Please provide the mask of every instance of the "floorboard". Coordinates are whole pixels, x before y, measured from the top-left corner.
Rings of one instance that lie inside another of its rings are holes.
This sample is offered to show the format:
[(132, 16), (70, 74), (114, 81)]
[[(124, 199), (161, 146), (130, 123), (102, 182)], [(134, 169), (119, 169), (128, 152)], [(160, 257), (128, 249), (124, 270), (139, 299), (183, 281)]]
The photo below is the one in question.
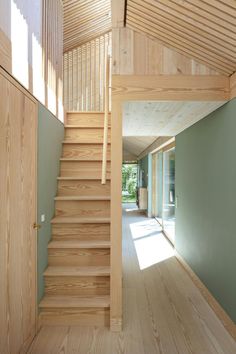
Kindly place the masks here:
[(112, 333), (107, 329), (92, 327), (43, 327), (34, 341), (29, 352), (31, 354), (69, 354), (73, 353), (119, 354), (236, 354), (236, 344), (201, 294), (187, 273), (177, 260), (170, 245), (162, 234), (159, 226), (155, 221), (147, 218), (131, 205), (124, 205), (123, 230), (123, 287), (124, 327), (121, 333)]

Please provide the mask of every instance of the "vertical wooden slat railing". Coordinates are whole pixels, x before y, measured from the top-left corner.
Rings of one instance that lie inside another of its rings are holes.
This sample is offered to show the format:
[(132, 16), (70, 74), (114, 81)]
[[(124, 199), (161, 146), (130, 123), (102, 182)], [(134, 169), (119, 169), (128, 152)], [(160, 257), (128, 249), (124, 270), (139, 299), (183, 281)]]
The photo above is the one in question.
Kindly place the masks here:
[(107, 52), (106, 58), (105, 71), (105, 83), (104, 104), (104, 127), (103, 144), (103, 148), (102, 169), (102, 175), (101, 182), (102, 184), (106, 184), (107, 166), (107, 155), (108, 137), (109, 117), (109, 90), (110, 70), (110, 56)]

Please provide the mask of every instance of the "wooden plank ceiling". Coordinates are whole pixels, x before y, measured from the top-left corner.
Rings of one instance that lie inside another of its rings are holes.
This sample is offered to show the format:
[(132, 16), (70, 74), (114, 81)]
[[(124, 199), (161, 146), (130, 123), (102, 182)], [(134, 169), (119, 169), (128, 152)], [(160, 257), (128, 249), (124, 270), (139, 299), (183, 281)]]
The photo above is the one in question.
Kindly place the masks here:
[(164, 136), (175, 136), (212, 112), (224, 104), (225, 104), (225, 101), (157, 101), (148, 102), (144, 101), (135, 102), (130, 101), (123, 104), (123, 137), (141, 136), (141, 140), (137, 140), (138, 144), (145, 137)]
[(123, 136), (123, 159), (127, 161), (127, 160), (131, 160), (132, 161), (136, 160), (139, 155), (150, 145), (157, 139), (157, 136), (127, 136), (129, 137)]
[(111, 7), (110, 0), (63, 0), (64, 20), (64, 52), (68, 51), (81, 45), (111, 30)]
[(145, 34), (152, 38), (157, 40), (166, 46), (174, 49), (179, 52), (200, 62), (205, 64), (219, 72), (228, 76), (232, 74), (236, 71), (236, 0), (132, 0), (127, 0), (126, 26), (132, 29)]

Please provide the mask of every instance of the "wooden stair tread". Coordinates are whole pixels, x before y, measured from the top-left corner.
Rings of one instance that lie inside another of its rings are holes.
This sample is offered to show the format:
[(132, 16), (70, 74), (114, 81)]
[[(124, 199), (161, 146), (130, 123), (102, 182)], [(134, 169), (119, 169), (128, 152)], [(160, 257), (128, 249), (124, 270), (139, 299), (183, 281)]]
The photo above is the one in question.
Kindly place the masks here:
[(93, 217), (89, 218), (79, 217), (61, 217), (57, 216), (51, 220), (51, 223), (54, 224), (61, 224), (59, 223), (66, 224), (84, 224), (89, 223), (87, 224), (93, 223), (95, 224), (100, 223), (104, 224), (105, 223), (110, 223), (110, 218), (106, 217)]
[(110, 196), (58, 196), (54, 198), (57, 201), (109, 201), (111, 199)]
[(39, 305), (40, 308), (79, 308), (84, 307), (84, 308), (88, 307), (99, 308), (97, 307), (104, 308), (109, 308), (110, 306), (110, 299), (109, 295), (98, 295), (90, 296), (68, 295), (46, 295), (42, 300)]
[[(101, 178), (93, 177), (94, 176), (82, 177), (68, 177), (64, 176), (66, 177), (60, 176), (62, 177), (57, 177), (57, 180), (74, 181), (72, 180), (81, 180), (85, 181), (88, 180), (101, 181)], [(105, 178), (108, 180), (110, 180), (110, 176)]]
[[(95, 114), (104, 115), (105, 113), (105, 112), (100, 110), (98, 111), (94, 110), (96, 111), (73, 111), (75, 110), (71, 111), (70, 110), (65, 113), (70, 114), (77, 114), (86, 115)], [(110, 116), (111, 112), (110, 110), (108, 114), (109, 114)]]
[(83, 241), (77, 240), (79, 241), (73, 240), (67, 240), (69, 241), (62, 240), (64, 241), (52, 241), (48, 244), (48, 248), (53, 249), (72, 249), (79, 248), (77, 249), (86, 248), (86, 249), (93, 248), (110, 248), (110, 241), (106, 240), (93, 240)]
[[(71, 129), (75, 128), (82, 129), (102, 129), (103, 131), (104, 127), (102, 126), (82, 126), (78, 124), (74, 125), (75, 124), (68, 124), (63, 127)], [(108, 129), (110, 129), (110, 126), (108, 126)]]
[[(102, 159), (88, 159), (72, 158), (60, 158), (60, 161), (66, 161), (71, 162), (75, 161), (76, 163), (76, 161), (87, 162), (100, 162), (98, 161), (102, 162)], [(110, 159), (107, 159), (107, 161), (110, 161)]]
[(109, 276), (110, 274), (110, 267), (108, 266), (75, 266), (71, 267), (67, 266), (50, 266), (44, 271), (44, 276), (50, 277), (57, 276), (63, 276), (61, 277), (68, 276), (72, 276), (70, 277), (77, 276), (83, 276), (87, 277), (88, 276)]
[[(103, 142), (81, 142), (78, 140), (65, 140), (61, 143), (65, 144), (69, 144), (73, 145), (71, 144), (86, 145), (103, 145)], [(109, 145), (112, 143), (108, 142), (106, 143)]]

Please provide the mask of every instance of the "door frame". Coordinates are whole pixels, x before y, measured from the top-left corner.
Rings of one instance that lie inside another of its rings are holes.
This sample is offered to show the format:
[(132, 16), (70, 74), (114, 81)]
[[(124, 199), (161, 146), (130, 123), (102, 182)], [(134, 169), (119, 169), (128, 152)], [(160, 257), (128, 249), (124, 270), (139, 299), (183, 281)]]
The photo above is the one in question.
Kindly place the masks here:
[[(122, 206), (121, 194), (122, 188), (122, 179), (121, 175), (122, 161), (122, 127), (123, 105), (125, 101), (218, 101), (224, 100), (226, 103), (230, 98), (228, 87), (226, 87), (226, 79), (222, 76), (217, 77), (220, 83), (220, 85), (216, 85), (216, 77), (213, 76), (189, 75), (116, 75), (112, 74), (112, 97), (111, 132), (111, 232), (111, 267), (110, 298), (110, 329), (115, 332), (122, 331)], [(221, 84), (227, 92), (222, 89)]]

